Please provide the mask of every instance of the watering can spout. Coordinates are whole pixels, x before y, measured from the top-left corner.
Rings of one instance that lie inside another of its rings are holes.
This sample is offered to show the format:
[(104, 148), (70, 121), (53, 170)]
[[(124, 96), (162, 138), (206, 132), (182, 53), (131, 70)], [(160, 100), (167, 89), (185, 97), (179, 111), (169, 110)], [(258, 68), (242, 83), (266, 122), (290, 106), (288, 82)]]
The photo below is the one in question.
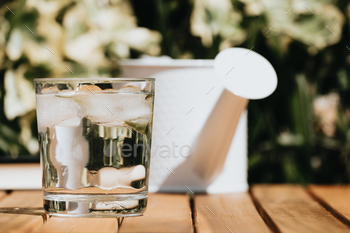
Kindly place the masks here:
[(224, 89), (214, 108), (207, 120), (198, 137), (192, 155), (194, 170), (203, 180), (212, 181), (219, 175), (222, 170), (238, 124), (242, 113), (245, 110), (248, 103), (248, 99), (237, 96), (226, 89)]

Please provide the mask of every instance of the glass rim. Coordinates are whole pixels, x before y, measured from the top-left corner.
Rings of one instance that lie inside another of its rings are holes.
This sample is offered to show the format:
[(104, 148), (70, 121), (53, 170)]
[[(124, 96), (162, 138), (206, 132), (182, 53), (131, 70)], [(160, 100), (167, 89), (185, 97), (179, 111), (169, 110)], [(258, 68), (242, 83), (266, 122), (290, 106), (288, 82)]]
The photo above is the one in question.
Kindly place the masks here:
[(91, 81), (92, 82), (102, 82), (106, 81), (111, 82), (153, 82), (157, 79), (153, 78), (138, 78), (116, 77), (113, 77), (109, 78), (36, 78), (35, 77), (34, 82), (38, 83), (39, 82), (89, 82), (90, 79)]

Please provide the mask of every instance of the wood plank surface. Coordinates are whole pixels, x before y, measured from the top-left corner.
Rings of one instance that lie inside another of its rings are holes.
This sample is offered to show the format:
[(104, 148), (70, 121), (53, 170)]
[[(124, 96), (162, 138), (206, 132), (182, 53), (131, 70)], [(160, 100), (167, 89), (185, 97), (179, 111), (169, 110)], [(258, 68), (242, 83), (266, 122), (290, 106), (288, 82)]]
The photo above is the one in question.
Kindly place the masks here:
[(0, 232), (8, 233), (23, 232), (31, 232), (39, 227), (43, 224), (43, 220), (47, 217), (42, 207), (42, 191), (15, 191), (3, 197), (0, 201)]
[(4, 191), (0, 191), (0, 200), (8, 194)]
[(266, 233), (271, 232), (267, 225), (266, 225), (256, 209), (249, 193), (239, 193), (235, 194), (228, 194), (206, 195), (196, 195), (194, 199), (195, 219), (196, 233), (223, 232), (238, 232), (242, 233), (247, 232), (253, 232)]
[(191, 215), (190, 202), (187, 196), (182, 194), (149, 194), (148, 205), (143, 217), (135, 217), (125, 218), (123, 222), (120, 227), (119, 232), (123, 233), (130, 232), (136, 233), (143, 232), (151, 232), (155, 233), (160, 232), (179, 232), (184, 233), (189, 232), (193, 232), (192, 220)]
[[(255, 207), (251, 197), (248, 193), (234, 194), (204, 195), (195, 195), (194, 200), (194, 220), (197, 233), (216, 232), (259, 232), (266, 233), (271, 231), (263, 221), (267, 223), (273, 232), (350, 232), (350, 186), (310, 186), (307, 190), (298, 185), (254, 185), (251, 190), (258, 212)], [(92, 232), (110, 233), (118, 231), (118, 222), (116, 218), (64, 218), (52, 217), (43, 224), (47, 217), (42, 208), (42, 191), (15, 191), (9, 194), (0, 190), (0, 233), (35, 232), (61, 232), (65, 233)], [(178, 194), (149, 194), (148, 207), (143, 217), (135, 217), (125, 218), (118, 232), (193, 232), (190, 201), (186, 195)], [(263, 219), (259, 215), (259, 211)]]
[(66, 232), (73, 233), (114, 233), (118, 232), (118, 223), (117, 218), (71, 218), (51, 217), (42, 227), (34, 232), (39, 233), (68, 233)]
[(308, 190), (313, 197), (318, 201), (337, 218), (350, 227), (350, 186), (346, 185), (322, 186), (310, 185)]
[(261, 215), (274, 232), (299, 232), (297, 233), (306, 232), (350, 232), (349, 228), (337, 219), (310, 196), (305, 189), (298, 185), (256, 185), (252, 187), (252, 194), (258, 209)]
[(14, 191), (9, 194), (4, 198), (1, 200), (0, 205), (2, 207), (39, 207), (43, 208), (43, 197), (42, 192), (41, 190), (31, 191), (33, 190), (30, 190), (26, 191)]

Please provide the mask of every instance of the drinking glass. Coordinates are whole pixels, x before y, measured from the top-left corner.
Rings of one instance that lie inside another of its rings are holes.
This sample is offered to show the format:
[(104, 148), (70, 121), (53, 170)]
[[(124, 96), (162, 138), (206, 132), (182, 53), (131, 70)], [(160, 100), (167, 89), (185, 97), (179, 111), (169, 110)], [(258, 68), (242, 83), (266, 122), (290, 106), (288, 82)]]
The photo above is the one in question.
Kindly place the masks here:
[(78, 78), (46, 79), (34, 79), (37, 105), (37, 118), (39, 134), (40, 152), (44, 206), (45, 211), (54, 216), (93, 217), (121, 217), (142, 215), (147, 206), (148, 184), (151, 144), (155, 80), (151, 78), (88, 78), (84, 79)]

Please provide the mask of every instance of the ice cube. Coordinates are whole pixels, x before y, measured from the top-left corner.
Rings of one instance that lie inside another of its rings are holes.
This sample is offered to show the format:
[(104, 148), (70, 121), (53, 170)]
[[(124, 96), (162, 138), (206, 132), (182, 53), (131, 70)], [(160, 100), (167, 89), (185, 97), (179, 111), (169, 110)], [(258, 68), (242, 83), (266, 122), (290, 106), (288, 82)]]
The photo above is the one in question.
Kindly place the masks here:
[(127, 125), (134, 129), (138, 132), (145, 134), (146, 134), (147, 127), (149, 122), (149, 119), (145, 118), (136, 118), (138, 119), (126, 120), (125, 122)]
[(84, 169), (87, 164), (89, 160), (89, 144), (85, 137), (83, 136), (80, 118), (76, 118), (63, 122), (53, 128), (54, 134), (52, 138), (56, 136), (56, 142), (54, 146), (54, 154), (50, 156), (52, 162), (56, 168), (58, 173), (59, 184), (64, 187), (70, 189), (77, 189), (83, 187), (81, 180)]
[(119, 94), (119, 102), (120, 100), (122, 110), (118, 113), (120, 118), (124, 120), (134, 119), (136, 118), (145, 117), (149, 117), (151, 114), (151, 106), (149, 102), (146, 98), (147, 98), (147, 94), (126, 94), (128, 93), (122, 94), (123, 93)]
[(66, 120), (56, 126), (63, 127), (78, 127), (81, 121), (82, 120), (78, 117), (76, 117)]
[[(82, 135), (82, 129), (80, 125), (76, 126), (56, 126), (55, 129), (57, 145), (56, 150), (56, 157), (55, 155), (57, 161), (64, 165), (68, 165), (73, 163), (80, 164), (81, 162), (85, 163), (89, 160), (85, 157), (88, 153), (88, 144), (86, 140)], [(72, 153), (72, 156), (67, 155)]]
[(142, 86), (138, 83), (135, 83), (131, 84), (127, 84), (123, 86), (120, 90), (120, 92), (135, 92), (133, 93), (137, 92), (135, 93), (141, 92)]
[(125, 201), (112, 201), (100, 202), (95, 205), (93, 209), (94, 210), (120, 210), (133, 208), (138, 206), (139, 205), (139, 201), (137, 200), (129, 200)]
[(124, 121), (118, 118), (117, 117), (114, 121), (106, 123), (100, 124), (102, 126), (108, 127), (112, 127), (125, 126)]
[(106, 88), (108, 89), (104, 89), (103, 91), (108, 92), (118, 92), (118, 90), (111, 88)]
[(88, 117), (95, 122), (100, 123), (105, 123), (114, 121), (117, 119), (127, 120), (128, 119), (133, 119), (141, 117), (149, 117), (151, 114), (151, 104), (152, 98), (150, 98), (148, 94), (139, 93), (137, 94), (133, 93), (107, 92), (102, 91), (97, 93), (91, 94), (84, 94), (78, 95), (79, 101), (81, 108), (83, 117)]
[(78, 86), (77, 86), (75, 90), (76, 91), (86, 91), (94, 93), (92, 92), (96, 91), (101, 91), (103, 90), (99, 87), (95, 85), (89, 84), (82, 84)]
[(64, 91), (60, 91), (54, 96), (58, 97), (65, 98), (71, 98), (76, 96), (76, 95), (75, 91), (69, 90), (62, 90)]
[[(151, 91), (151, 83), (149, 82), (132, 82), (124, 85), (120, 90), (122, 92), (139, 92), (143, 91), (147, 92)], [(127, 91), (128, 90), (130, 91)]]
[(115, 94), (103, 93), (99, 92), (101, 93), (79, 95), (80, 100), (81, 104), (82, 115), (85, 117), (89, 117), (92, 121), (99, 123), (108, 122), (114, 121), (116, 118), (115, 112), (115, 108), (111, 108), (117, 105), (116, 99), (115, 98)]
[(151, 90), (151, 83), (148, 82), (143, 86), (142, 91), (146, 92), (150, 92)]
[(138, 107), (128, 108), (120, 112), (120, 118), (123, 119), (127, 120), (129, 119), (133, 119), (141, 117), (148, 117), (151, 113), (151, 111), (149, 107), (145, 106), (136, 106)]
[(105, 167), (100, 169), (97, 174), (93, 178), (91, 177), (89, 178), (94, 179), (89, 182), (97, 184), (101, 189), (110, 190), (114, 188), (121, 187), (131, 187), (131, 183), (134, 181), (141, 180), (145, 178), (146, 172), (145, 167), (142, 165), (138, 165), (134, 167), (127, 167), (119, 169), (112, 167)]
[(59, 90), (56, 86), (52, 85), (53, 86), (43, 88), (41, 91), (42, 94), (54, 93), (59, 92)]
[(77, 213), (76, 214), (86, 213), (90, 212), (89, 203), (83, 202), (73, 202), (67, 201), (66, 203), (67, 213), (73, 214)]
[(51, 127), (59, 124), (66, 120), (73, 119), (80, 116), (81, 114), (79, 105), (71, 98), (63, 98), (55, 96), (55, 94), (39, 94), (36, 96), (37, 102), (37, 109), (38, 127), (40, 132), (44, 132), (47, 127)]

